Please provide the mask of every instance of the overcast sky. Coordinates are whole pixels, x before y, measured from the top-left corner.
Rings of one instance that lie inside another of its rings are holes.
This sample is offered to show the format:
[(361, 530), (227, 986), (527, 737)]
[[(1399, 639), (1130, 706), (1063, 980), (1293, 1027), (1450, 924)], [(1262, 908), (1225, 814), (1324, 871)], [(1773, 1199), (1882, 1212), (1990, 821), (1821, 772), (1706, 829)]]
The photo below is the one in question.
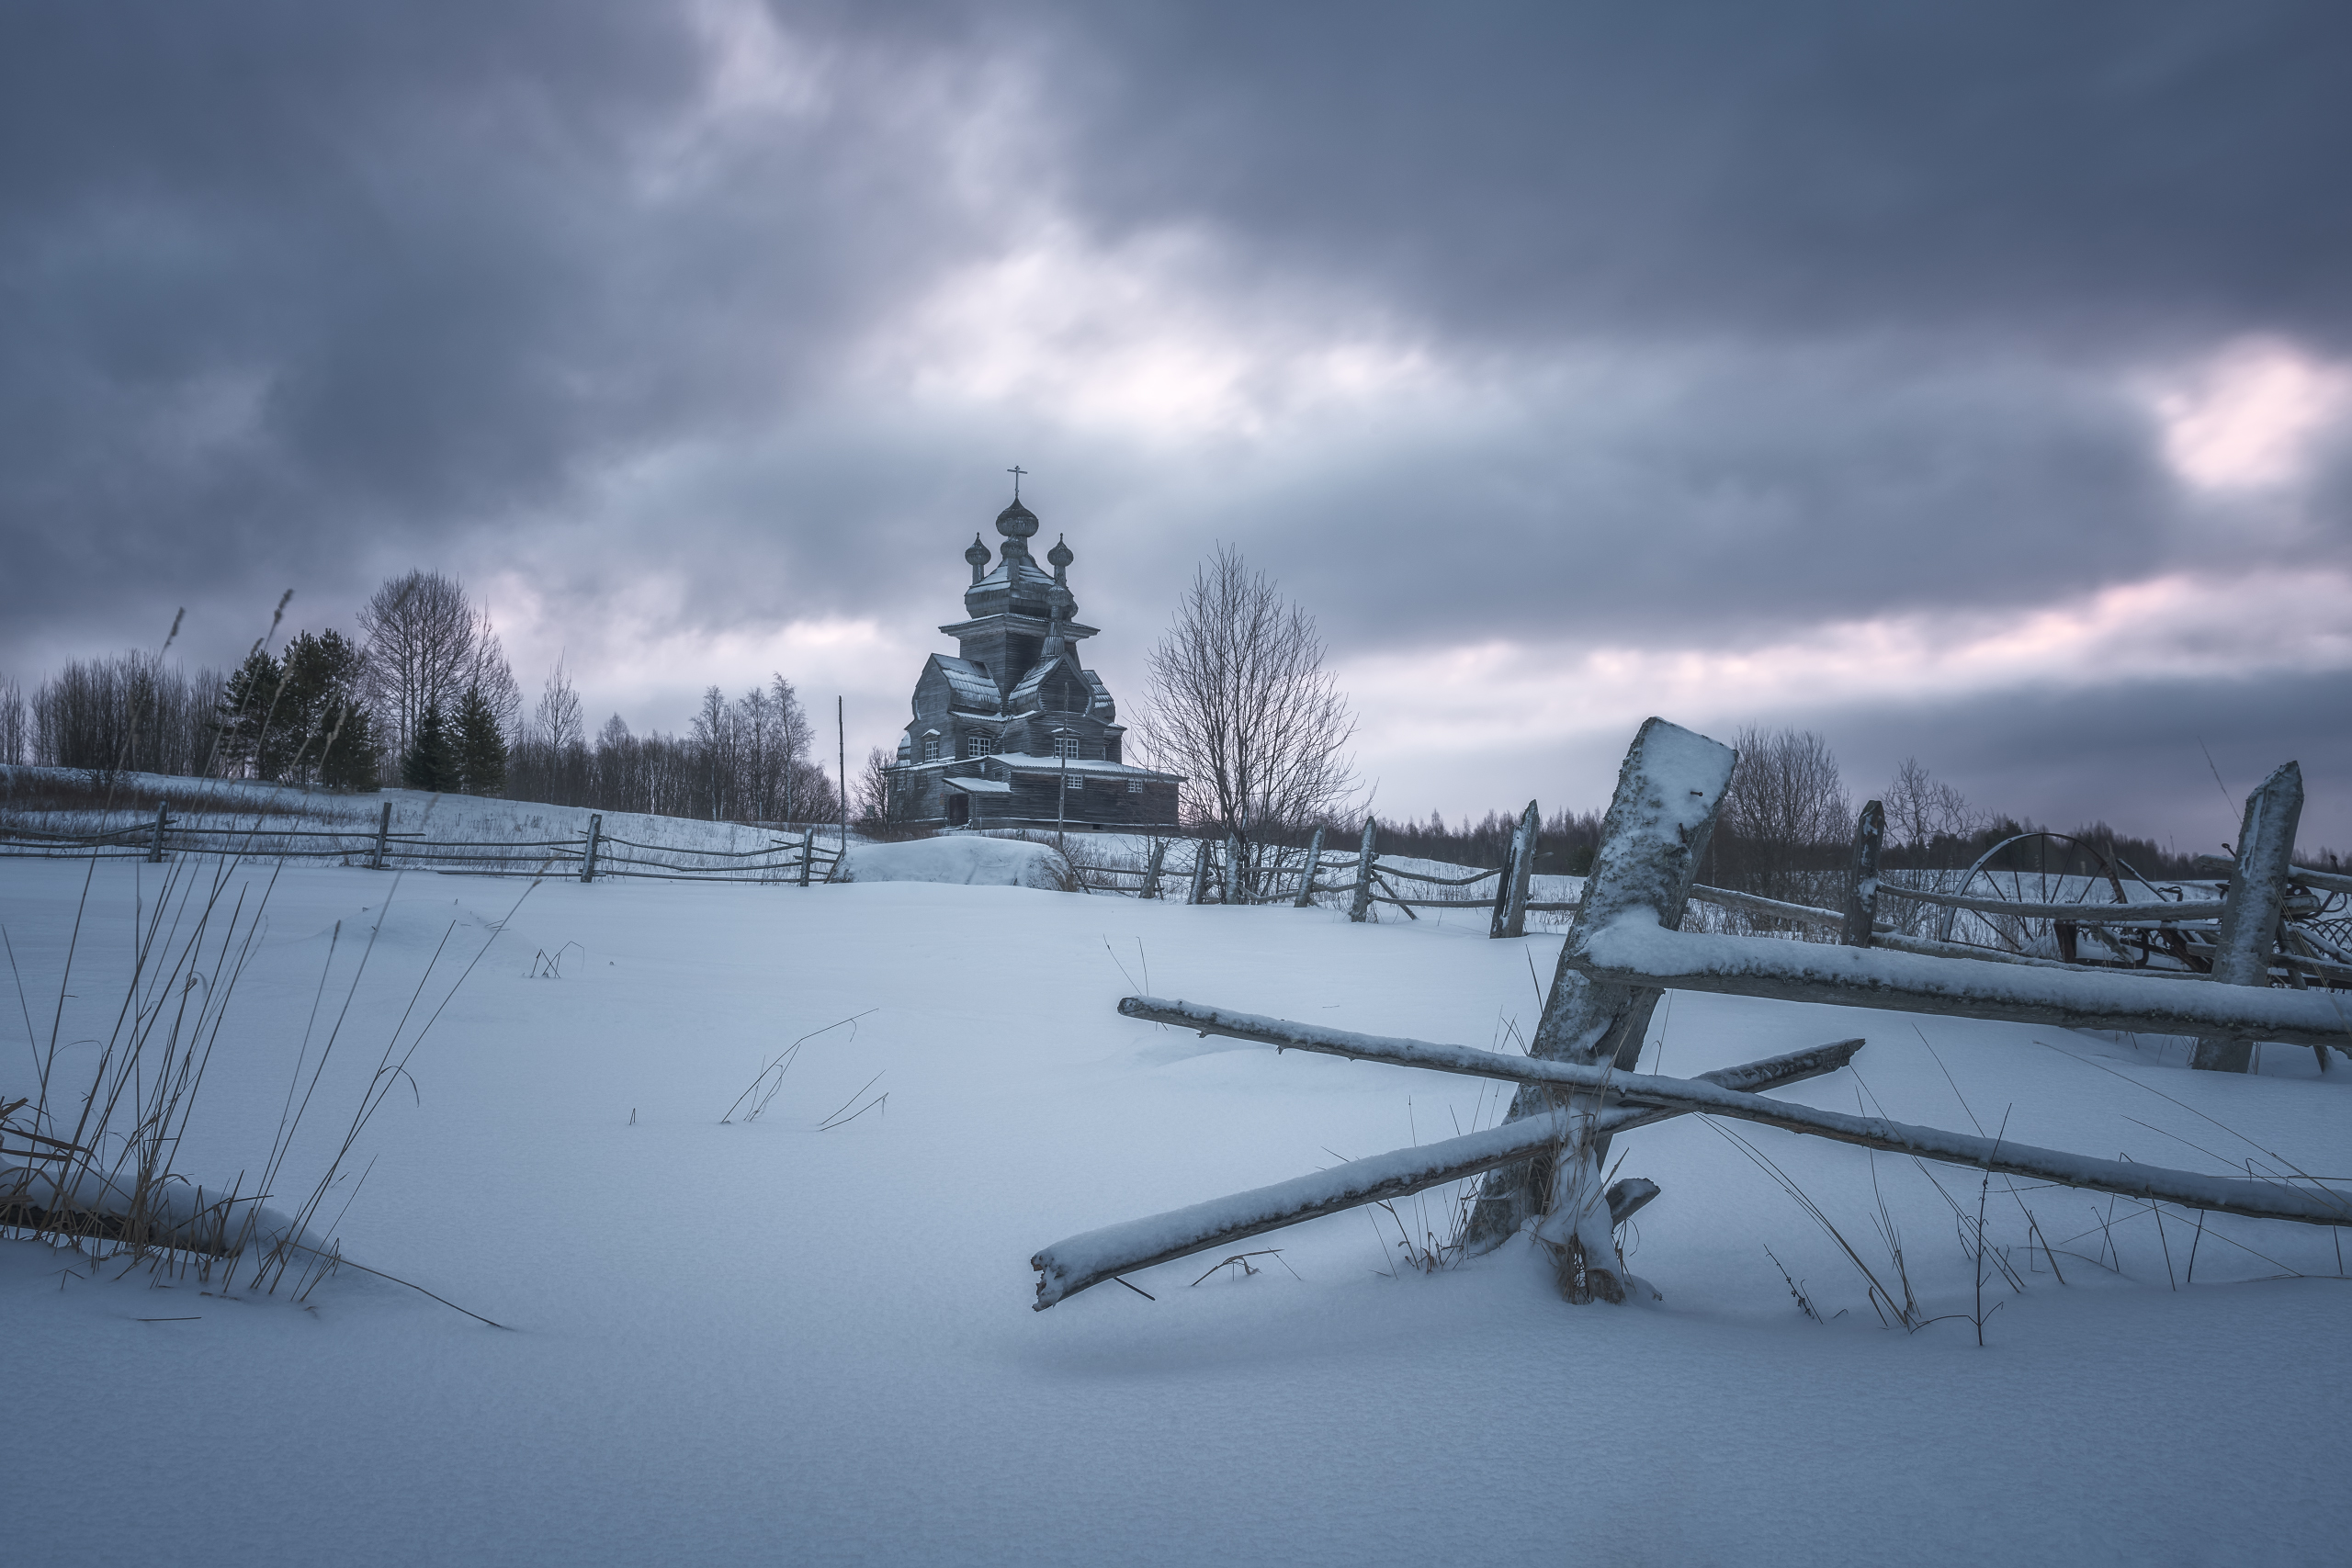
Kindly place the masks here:
[(1067, 533), (1092, 659), (1130, 709), (1180, 582), (1217, 541), (1233, 543), (1317, 615), (1362, 718), (1360, 761), (1385, 815), (1603, 804), (1626, 739), (1650, 712), (1724, 736), (1744, 722), (1823, 730), (1859, 798), (1911, 753), (1984, 806), (2064, 827), (2094, 817), (2199, 849), (2235, 837), (2237, 796), (2290, 756), (2306, 770), (2305, 843), (2352, 847), (2352, 11), (2324, 4), (1804, 4), (763, 6), (751, 0), (342, 5), (21, 0), (0, 20), (0, 666), (29, 685), (67, 658), (159, 642), (180, 605), (191, 660), (232, 662), (290, 587), (294, 626), (343, 626), (376, 582), (414, 566), (454, 572), (488, 602), (527, 693), (562, 654), (593, 716), (681, 729), (700, 690), (785, 673), (822, 706), (847, 695), (853, 753), (891, 739), (1017, 462), (1047, 537)]

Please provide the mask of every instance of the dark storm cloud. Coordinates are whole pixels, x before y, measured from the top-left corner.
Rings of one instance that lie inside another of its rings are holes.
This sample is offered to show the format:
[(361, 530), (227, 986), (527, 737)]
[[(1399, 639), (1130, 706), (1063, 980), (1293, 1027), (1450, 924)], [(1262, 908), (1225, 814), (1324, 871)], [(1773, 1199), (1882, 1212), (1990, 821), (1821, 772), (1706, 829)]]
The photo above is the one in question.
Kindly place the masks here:
[(672, 8), (566, 5), (334, 8), (291, 6), (19, 7), (0, 29), (0, 511), (15, 566), (3, 591), (9, 617), (84, 615), (145, 583), (184, 597), (215, 586), (362, 576), (356, 558), (405, 538), (418, 551), (520, 508), (561, 503), (582, 469), (685, 432), (709, 434), (808, 396), (842, 343), (960, 237), (935, 164), (897, 142), (909, 130), (876, 109), (910, 60), (875, 60), (846, 38), (826, 55), (826, 102), (802, 118), (771, 118), (750, 145), (697, 128), (716, 51)]
[(1488, 637), (1669, 635), (1713, 645), (1816, 620), (2015, 604), (2022, 592), (2063, 596), (2156, 568), (2177, 553), (2177, 502), (2151, 464), (2144, 420), (2050, 363), (1971, 363), (1916, 344), (1845, 352), (1698, 355), (1660, 376), (1635, 368), (1614, 381), (1658, 389), (1611, 403), (1610, 384), (1559, 393), (1434, 443), (1400, 430), (1348, 453), (1313, 453), (1294, 482), (1256, 502), (1269, 555), (1302, 581), (1333, 577), (1325, 620), (1337, 635), (1445, 639)]
[(2352, 225), (2339, 152), (2352, 142), (2352, 13), (2324, 5), (1797, 3), (1780, 5), (1160, 6), (1082, 12), (1097, 47), (1071, 86), (1085, 95), (1090, 129), (1074, 172), (1091, 212), (1147, 225), (1182, 212), (1225, 225), (1298, 265), (1364, 276), (1456, 328), (1510, 342), (1545, 328), (1805, 333), (1941, 322), (1999, 334), (2079, 338), (2092, 328), (2172, 336), (2257, 322), (2346, 342)]

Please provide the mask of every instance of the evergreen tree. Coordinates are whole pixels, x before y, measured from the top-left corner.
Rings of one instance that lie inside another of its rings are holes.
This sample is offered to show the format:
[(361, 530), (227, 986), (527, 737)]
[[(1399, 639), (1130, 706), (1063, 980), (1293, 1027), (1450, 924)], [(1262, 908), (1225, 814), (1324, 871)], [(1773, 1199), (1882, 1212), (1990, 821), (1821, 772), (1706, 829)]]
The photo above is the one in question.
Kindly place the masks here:
[(285, 682), (277, 694), (277, 719), (269, 727), (285, 759), (279, 766), (286, 777), (351, 790), (374, 790), (384, 760), (373, 719), (360, 699), (361, 651), (335, 629), (313, 634), (297, 631), (285, 654)]
[(276, 779), (288, 748), (284, 739), (289, 728), (299, 729), (293, 716), (284, 710), (283, 671), (277, 660), (257, 647), (224, 685), (215, 721), (218, 757), (227, 772), (244, 773), (264, 780)]
[(342, 700), (336, 710), (326, 716), (326, 732), (321, 739), (317, 780), (330, 788), (368, 791), (379, 789), (381, 783), (382, 749), (370, 711), (355, 697)]
[(486, 796), (498, 795), (503, 791), (507, 766), (507, 749), (494, 711), (479, 684), (469, 685), (458, 706), (454, 739), (454, 760), (458, 780), (456, 787), (469, 794)]
[(401, 777), (404, 787), (421, 791), (447, 792), (458, 787), (448, 727), (437, 702), (427, 704), (419, 716), (411, 745), (401, 761)]

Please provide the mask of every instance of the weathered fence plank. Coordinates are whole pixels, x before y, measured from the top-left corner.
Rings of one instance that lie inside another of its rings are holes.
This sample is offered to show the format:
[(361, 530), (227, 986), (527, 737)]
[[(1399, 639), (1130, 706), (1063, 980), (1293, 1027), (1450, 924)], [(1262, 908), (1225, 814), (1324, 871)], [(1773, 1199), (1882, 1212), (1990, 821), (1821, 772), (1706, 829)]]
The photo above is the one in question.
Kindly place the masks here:
[(1367, 919), (1371, 902), (1376, 846), (1376, 821), (1368, 814), (1362, 831), (1356, 881), (1350, 916), (1351, 922), (1362, 923)]
[(1325, 835), (1325, 829), (1319, 825), (1314, 829), (1294, 902), (1295, 908), (1307, 908), (1315, 889), (1315, 879), (1320, 868)]
[(1880, 887), (1879, 864), (1884, 832), (1883, 803), (1872, 799), (1865, 805), (1857, 821), (1852, 855), (1851, 880), (1840, 931), (1840, 942), (1849, 947), (1866, 948), (1871, 947)]
[[(1039, 1311), (1107, 1279), (1328, 1214), (1400, 1197), (1475, 1176), (1506, 1164), (1544, 1156), (1571, 1133), (1564, 1112), (1547, 1112), (1427, 1145), (1366, 1157), (1306, 1177), (1074, 1236), (1041, 1250), (1031, 1261), (1041, 1274), (1035, 1308)], [(1728, 1089), (1756, 1090), (1813, 1078), (1845, 1066), (1862, 1042), (1855, 1039), (1701, 1075), (1701, 1080)], [(1600, 1120), (1611, 1133), (1646, 1125), (1682, 1112), (1623, 1105), (1601, 1112)], [(1657, 1192), (1653, 1184), (1619, 1183), (1611, 1220), (1619, 1223)]]
[[(1626, 910), (1652, 910), (1678, 926), (1736, 757), (1732, 749), (1654, 716), (1645, 721), (1623, 761), (1578, 910), (1530, 1046), (1532, 1056), (1549, 1062), (1628, 1070), (1637, 1062), (1650, 1017), (1663, 990), (1657, 985), (1591, 977), (1565, 961), (1577, 930), (1612, 921)], [(1536, 1190), (1537, 1170), (1522, 1163), (1489, 1174), (1464, 1237), (1473, 1250), (1490, 1248), (1515, 1233), (1526, 1218), (1543, 1216), (1538, 1236), (1558, 1261), (1564, 1294), (1576, 1301), (1620, 1299), (1622, 1292), (1601, 1204), (1600, 1162), (1608, 1151), (1607, 1134), (1596, 1134), (1550, 1165), (1548, 1192)], [(1522, 1116), (1547, 1103), (1523, 1087), (1515, 1096), (1510, 1115)]]
[[(2291, 761), (2280, 766), (2246, 798), (2237, 849), (2236, 865), (2226, 897), (2211, 972), (2213, 980), (2229, 987), (2268, 987), (2271, 957), (2278, 947), (2292, 850), (2303, 798), (2299, 765)], [(2242, 1073), (2252, 1070), (2254, 1036), (2239, 1032), (2200, 1037), (2192, 1055), (2192, 1068)], [(2352, 1043), (2340, 1038), (2324, 1043)]]
[(1503, 1080), (1571, 1095), (1571, 1114), (1597, 1113), (1607, 1100), (1732, 1117), (1854, 1145), (2208, 1211), (2326, 1225), (2352, 1225), (2352, 1191), (2260, 1179), (2214, 1177), (2120, 1160), (2113, 1161), (1871, 1117), (1818, 1110), (1700, 1081), (1624, 1072), (1610, 1066), (1518, 1056), (1461, 1045), (1366, 1034), (1159, 998), (1130, 998), (1119, 1004), (1124, 1015), (1292, 1049)]
[(1673, 931), (1628, 919), (1571, 932), (1563, 963), (1601, 984), (1648, 985), (1838, 1005), (1982, 1018), (2065, 1027), (2195, 1035), (2233, 1033), (2290, 1043), (2352, 1047), (2352, 1010), (2326, 993), (2227, 987), (2178, 976), (1998, 963), (1987, 957), (1960, 959), (1755, 938)]

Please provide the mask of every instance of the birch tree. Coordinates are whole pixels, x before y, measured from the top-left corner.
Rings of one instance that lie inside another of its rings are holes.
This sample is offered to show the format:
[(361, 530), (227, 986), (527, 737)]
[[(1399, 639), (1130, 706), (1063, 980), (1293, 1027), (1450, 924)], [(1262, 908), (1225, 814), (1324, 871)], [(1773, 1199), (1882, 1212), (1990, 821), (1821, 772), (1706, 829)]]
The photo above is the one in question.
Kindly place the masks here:
[(468, 688), (477, 688), (503, 730), (512, 727), (522, 699), (486, 607), (469, 602), (460, 580), (442, 573), (413, 570), (385, 581), (359, 612), (358, 627), (366, 653), (366, 682), (368, 699), (399, 754), (411, 750), (425, 708), (437, 705), (445, 718), (455, 713)]
[(1148, 683), (1138, 730), (1144, 750), (1159, 766), (1187, 775), (1187, 814), (1196, 825), (1253, 847), (1271, 830), (1335, 817), (1352, 807), (1357, 784), (1347, 748), (1356, 722), (1325, 662), (1326, 650), (1311, 614), (1283, 597), (1273, 581), (1248, 567), (1238, 550), (1221, 546), (1197, 570), (1163, 637), (1147, 658)]

